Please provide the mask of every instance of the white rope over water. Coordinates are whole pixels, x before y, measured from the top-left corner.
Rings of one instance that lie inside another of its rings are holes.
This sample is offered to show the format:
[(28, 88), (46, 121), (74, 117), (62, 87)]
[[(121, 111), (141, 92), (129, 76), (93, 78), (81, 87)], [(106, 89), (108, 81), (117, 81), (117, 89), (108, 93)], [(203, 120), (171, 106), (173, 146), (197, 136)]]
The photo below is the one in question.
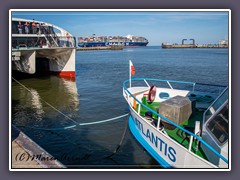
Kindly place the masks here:
[[(33, 129), (46, 130), (52, 131), (57, 130), (64, 130), (74, 128), (78, 126), (85, 126), (90, 125), (99, 124), (112, 121), (115, 120), (125, 117), (129, 115), (129, 113), (121, 115), (116, 117), (103, 120), (99, 121), (92, 122), (86, 123), (79, 123), (73, 120), (73, 119), (66, 115), (62, 112), (56, 108), (40, 97), (41, 100), (56, 111), (61, 114), (68, 119), (75, 123), (75, 125), (68, 126), (57, 128), (38, 128), (40, 127), (27, 126), (19, 124), (14, 124), (17, 126), (29, 128)], [(14, 78), (12, 76), (12, 79), (32, 94), (32, 91), (21, 83)]]
[(130, 114), (128, 113), (123, 115), (122, 115), (112, 118), (99, 121), (87, 123), (81, 123), (78, 125), (83, 126), (90, 125), (102, 123), (111, 121), (125, 117)]

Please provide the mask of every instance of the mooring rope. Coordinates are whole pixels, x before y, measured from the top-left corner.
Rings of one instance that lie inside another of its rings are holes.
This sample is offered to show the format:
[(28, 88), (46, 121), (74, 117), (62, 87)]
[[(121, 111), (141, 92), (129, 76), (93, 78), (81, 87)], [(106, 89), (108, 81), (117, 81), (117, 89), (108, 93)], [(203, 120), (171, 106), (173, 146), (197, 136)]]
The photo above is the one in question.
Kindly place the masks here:
[[(30, 126), (28, 126), (20, 124), (13, 124), (19, 127), (23, 127), (28, 128), (42, 130), (52, 131), (63, 130), (74, 128), (78, 126), (84, 126), (98, 124), (108, 122), (119, 119), (125, 117), (129, 115), (129, 113), (125, 114), (112, 118), (102, 120), (93, 122), (85, 123), (79, 123), (73, 120), (73, 119), (66, 115), (62, 112), (46, 101), (40, 97), (40, 99), (48, 105), (59, 113), (61, 114), (68, 119), (75, 123), (75, 125), (61, 127), (59, 128), (45, 128)], [(12, 76), (12, 79), (32, 94), (32, 91), (21, 83), (14, 78)]]
[(41, 127), (43, 128), (40, 127), (28, 126), (20, 124), (16, 123), (18, 124), (13, 124), (18, 127), (22, 127), (32, 129), (40, 130), (53, 131), (65, 130), (68, 129), (74, 128), (78, 125), (66, 126), (58, 128), (45, 128)]
[(92, 122), (88, 123), (80, 123), (76, 125), (66, 126), (58, 128), (45, 128), (30, 126), (28, 126), (20, 124), (14, 124), (15, 126), (28, 128), (32, 129), (45, 130), (51, 131), (64, 130), (74, 128), (78, 126), (84, 126), (98, 124), (107, 122), (119, 119), (125, 117), (129, 115), (129, 113), (125, 114), (124, 114), (116, 117), (103, 120), (99, 121)]
[(111, 155), (110, 155), (104, 158), (108, 158), (112, 159), (112, 156), (117, 153), (117, 152), (120, 148), (121, 147), (125, 137), (128, 125), (127, 127), (128, 123), (128, 122), (126, 119), (126, 122), (123, 134), (119, 144), (118, 145)]
[(102, 123), (111, 121), (124, 117), (125, 117), (130, 113), (126, 113), (128, 114), (125, 114), (112, 118), (99, 121), (92, 122), (88, 123), (81, 123), (78, 125), (83, 126), (90, 125)]

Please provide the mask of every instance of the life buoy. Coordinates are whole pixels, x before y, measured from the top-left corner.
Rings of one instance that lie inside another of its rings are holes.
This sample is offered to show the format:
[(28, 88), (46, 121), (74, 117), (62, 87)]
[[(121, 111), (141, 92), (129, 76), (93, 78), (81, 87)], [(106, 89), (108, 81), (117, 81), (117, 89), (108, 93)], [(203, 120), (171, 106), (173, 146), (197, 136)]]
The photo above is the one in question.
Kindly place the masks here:
[(149, 102), (153, 102), (155, 100), (156, 92), (156, 86), (151, 86), (148, 94), (148, 100)]

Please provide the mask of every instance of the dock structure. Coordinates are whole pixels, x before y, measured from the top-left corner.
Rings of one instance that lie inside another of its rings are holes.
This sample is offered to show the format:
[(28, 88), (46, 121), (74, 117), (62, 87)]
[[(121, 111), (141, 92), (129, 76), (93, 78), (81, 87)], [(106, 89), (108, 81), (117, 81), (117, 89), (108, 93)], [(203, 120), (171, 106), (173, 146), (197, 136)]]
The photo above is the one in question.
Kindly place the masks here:
[(124, 46), (122, 45), (112, 45), (110, 46), (102, 46), (88, 47), (79, 47), (78, 46), (77, 51), (81, 51), (96, 50), (123, 50)]
[(162, 48), (228, 48), (228, 41), (226, 40), (220, 40), (218, 44), (195, 44), (195, 39), (191, 38), (193, 39), (189, 39), (192, 43), (185, 44), (187, 43), (184, 42), (188, 40), (188, 39), (182, 39), (182, 44), (178, 44), (176, 43), (172, 44), (166, 43), (162, 43)]
[(207, 45), (209, 44), (204, 45), (200, 45), (188, 44), (170, 44), (172, 45), (166, 44), (162, 44), (162, 48), (166, 48), (164, 49), (171, 48), (228, 48), (228, 45)]
[(181, 44), (177, 45), (179, 44), (170, 45), (162, 44), (162, 48), (197, 48), (197, 46), (196, 45), (188, 44)]
[(11, 136), (12, 142), (11, 141), (12, 147), (12, 158), (11, 156), (12, 161), (11, 168), (14, 169), (19, 169), (46, 168), (66, 168), (64, 165), (46, 151), (31, 139), (25, 134), (12, 124), (12, 138)]

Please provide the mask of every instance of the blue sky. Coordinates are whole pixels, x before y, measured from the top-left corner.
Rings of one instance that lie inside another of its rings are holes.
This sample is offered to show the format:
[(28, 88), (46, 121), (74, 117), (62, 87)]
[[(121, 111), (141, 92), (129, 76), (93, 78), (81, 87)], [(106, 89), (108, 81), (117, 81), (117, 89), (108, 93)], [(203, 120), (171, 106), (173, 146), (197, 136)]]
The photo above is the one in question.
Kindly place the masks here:
[(218, 43), (219, 39), (224, 39), (228, 37), (228, 12), (202, 12), (198, 11), (186, 12), (178, 12), (174, 11), (170, 12), (159, 12), (152, 12), (148, 11), (140, 12), (119, 12), (115, 11), (109, 12), (83, 12), (79, 11), (69, 12), (16, 12), (12, 12), (12, 17), (14, 17), (37, 20), (51, 23), (63, 28), (68, 31), (76, 37), (85, 36), (91, 36), (92, 34), (96, 34), (96, 36), (101, 36), (118, 35), (125, 36), (129, 34), (146, 37), (149, 41), (149, 45), (160, 45), (164, 42), (175, 43), (181, 43), (181, 39), (195, 39), (196, 44), (207, 44), (209, 43), (213, 44)]

